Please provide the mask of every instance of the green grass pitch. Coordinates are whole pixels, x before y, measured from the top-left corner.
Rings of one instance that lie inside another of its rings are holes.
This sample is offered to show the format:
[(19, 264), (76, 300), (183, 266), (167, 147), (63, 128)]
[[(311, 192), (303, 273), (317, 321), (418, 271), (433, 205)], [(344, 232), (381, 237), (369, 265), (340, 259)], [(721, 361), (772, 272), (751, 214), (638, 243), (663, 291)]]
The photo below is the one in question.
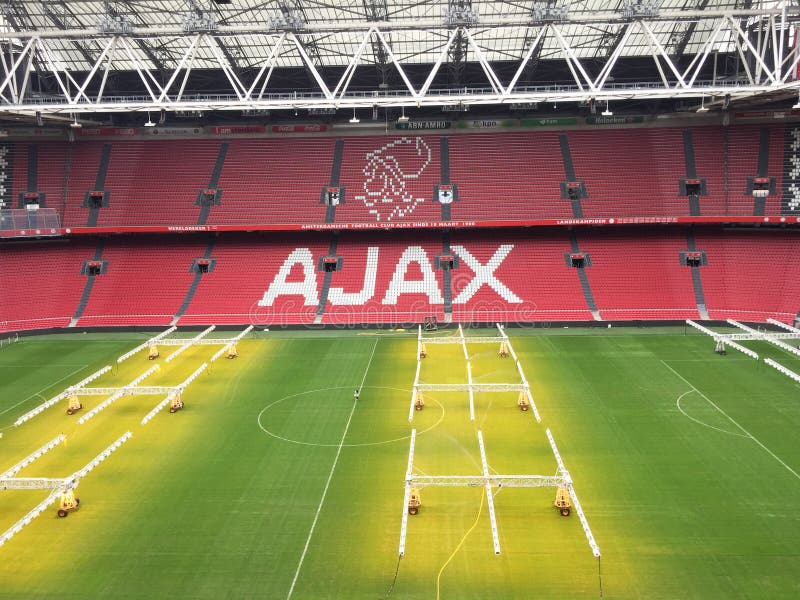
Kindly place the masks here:
[[(516, 394), (475, 394), (476, 422), (470, 422), (467, 394), (427, 393), (425, 409), (407, 420), (416, 363), (414, 332), (268, 332), (240, 343), (238, 360), (218, 360), (185, 391), (185, 408), (174, 415), (165, 410), (143, 427), (139, 421), (162, 397), (126, 396), (81, 426), (76, 421), (104, 398), (83, 397), (84, 410), (68, 418), (65, 401), (14, 429), (14, 419), (147, 339), (144, 334), (67, 334), (26, 338), (0, 350), (0, 472), (62, 432), (68, 440), (17, 474), (29, 477), (68, 476), (128, 429), (134, 436), (79, 484), (80, 510), (59, 520), (53, 506), (0, 548), (0, 599), (348, 599), (426, 599), (599, 598), (627, 599), (800, 598), (800, 443), (800, 387), (777, 371), (733, 351), (724, 357), (714, 354), (712, 339), (679, 327), (654, 329), (508, 329), (544, 422), (516, 408)], [(404, 479), (411, 427), (418, 429), (414, 468), (429, 475), (481, 473), (476, 429), (482, 430), (490, 467), (500, 473), (554, 474), (556, 465), (543, 430), (551, 428), (602, 552), (601, 563), (593, 557), (575, 514), (563, 519), (553, 507), (553, 489), (500, 489), (494, 496), (502, 554), (494, 556), (485, 498), (481, 488), (423, 488), (421, 514), (410, 518), (405, 557), (397, 563)], [(460, 346), (429, 345), (420, 376), (425, 383), (466, 382), (466, 365)], [(475, 382), (514, 382), (514, 362), (498, 358), (496, 345), (469, 345)], [(176, 385), (216, 352), (218, 346), (192, 347), (171, 364), (160, 358), (161, 370), (142, 385)], [(0, 533), (47, 496), (42, 491), (0, 491)], [(123, 386), (151, 366), (144, 351), (90, 385)], [(764, 343), (745, 344), (800, 373), (800, 359)], [(353, 391), (363, 381), (362, 395), (354, 408)], [(492, 330), (473, 330), (467, 334), (493, 336)]]

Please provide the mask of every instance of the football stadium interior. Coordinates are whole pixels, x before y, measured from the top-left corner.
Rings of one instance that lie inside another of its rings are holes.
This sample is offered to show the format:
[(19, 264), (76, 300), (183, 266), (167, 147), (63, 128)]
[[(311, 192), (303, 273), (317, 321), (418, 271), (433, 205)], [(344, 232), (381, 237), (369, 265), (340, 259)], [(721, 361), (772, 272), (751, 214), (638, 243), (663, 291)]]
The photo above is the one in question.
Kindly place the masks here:
[(800, 445), (800, 5), (791, 0), (0, 0), (0, 599), (40, 598), (343, 599), (793, 599), (800, 596)]

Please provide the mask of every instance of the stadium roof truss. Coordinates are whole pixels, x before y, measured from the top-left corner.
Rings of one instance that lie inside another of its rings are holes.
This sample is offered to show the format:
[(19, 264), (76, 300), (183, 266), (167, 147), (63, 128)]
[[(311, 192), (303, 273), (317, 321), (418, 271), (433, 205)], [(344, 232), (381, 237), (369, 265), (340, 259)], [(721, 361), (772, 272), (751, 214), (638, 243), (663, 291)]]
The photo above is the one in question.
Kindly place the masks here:
[[(796, 89), (800, 50), (797, 38), (800, 7), (786, 1), (665, 0), (577, 1), (450, 0), (446, 2), (413, 2), (406, 0), (243, 0), (223, 5), (209, 0), (105, 1), (0, 0), (0, 109), (21, 114), (63, 114), (157, 110), (250, 110), (503, 104), (570, 101), (716, 97), (734, 99)], [(555, 61), (570, 72), (571, 81), (531, 83), (526, 75), (542, 60)], [(632, 58), (652, 59), (654, 77), (645, 81), (616, 77), (621, 61)], [(275, 82), (276, 70), (305, 69), (311, 84), (296, 90)], [(481, 77), (455, 83), (445, 74), (454, 61), (470, 62)], [(711, 68), (719, 54), (733, 57), (739, 63), (734, 74)], [(212, 93), (197, 84), (200, 74), (217, 75), (219, 84)], [(357, 73), (381, 71), (380, 85), (364, 85)], [(116, 86), (114, 74), (129, 73), (128, 86)], [(42, 79), (52, 86), (43, 91)]]

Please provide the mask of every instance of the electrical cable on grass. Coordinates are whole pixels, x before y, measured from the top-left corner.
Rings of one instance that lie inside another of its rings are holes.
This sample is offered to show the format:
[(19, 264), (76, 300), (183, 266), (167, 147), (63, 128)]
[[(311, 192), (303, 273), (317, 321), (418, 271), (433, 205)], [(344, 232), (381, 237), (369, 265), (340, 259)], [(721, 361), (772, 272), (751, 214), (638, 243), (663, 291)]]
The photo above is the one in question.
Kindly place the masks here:
[(599, 555), (597, 558), (598, 565), (598, 569), (599, 591), (599, 597), (602, 598), (603, 596), (602, 580), (601, 569), (601, 559)]
[(398, 555), (398, 559), (397, 563), (396, 568), (392, 582), (384, 597), (384, 598), (388, 598), (392, 593), (396, 583), (398, 577), (399, 569), (402, 557), (402, 555)]
[(436, 599), (439, 600), (440, 596), (440, 581), (441, 575), (446, 567), (464, 543), (467, 538), (477, 525), (481, 516), (486, 494), (485, 489), (481, 496), (481, 501), (478, 513), (474, 522), (470, 528), (464, 535), (459, 543), (443, 565), (438, 573), (436, 583)]

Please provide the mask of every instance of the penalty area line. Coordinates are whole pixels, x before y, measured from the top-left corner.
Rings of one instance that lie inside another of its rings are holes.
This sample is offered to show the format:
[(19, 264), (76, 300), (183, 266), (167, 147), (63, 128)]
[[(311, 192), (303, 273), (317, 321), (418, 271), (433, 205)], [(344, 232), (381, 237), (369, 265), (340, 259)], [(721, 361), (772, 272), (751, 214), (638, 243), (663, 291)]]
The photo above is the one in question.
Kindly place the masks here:
[(742, 426), (715, 403), (704, 394), (663, 360), (661, 360), (662, 364), (683, 381), (702, 397), (718, 411), (727, 418), (749, 438), (753, 441), (777, 461), (798, 479), (800, 479), (800, 475), (793, 469)]
[[(294, 590), (306, 555), (323, 505), (336, 467), (357, 405), (357, 399), (354, 398), (350, 413), (345, 428), (338, 446), (336, 454), (326, 482), (302, 553), (287, 596), (287, 600), (291, 598)], [(360, 389), (365, 381), (373, 359), (377, 345), (381, 338), (377, 337), (374, 345), (366, 368), (359, 387)]]

